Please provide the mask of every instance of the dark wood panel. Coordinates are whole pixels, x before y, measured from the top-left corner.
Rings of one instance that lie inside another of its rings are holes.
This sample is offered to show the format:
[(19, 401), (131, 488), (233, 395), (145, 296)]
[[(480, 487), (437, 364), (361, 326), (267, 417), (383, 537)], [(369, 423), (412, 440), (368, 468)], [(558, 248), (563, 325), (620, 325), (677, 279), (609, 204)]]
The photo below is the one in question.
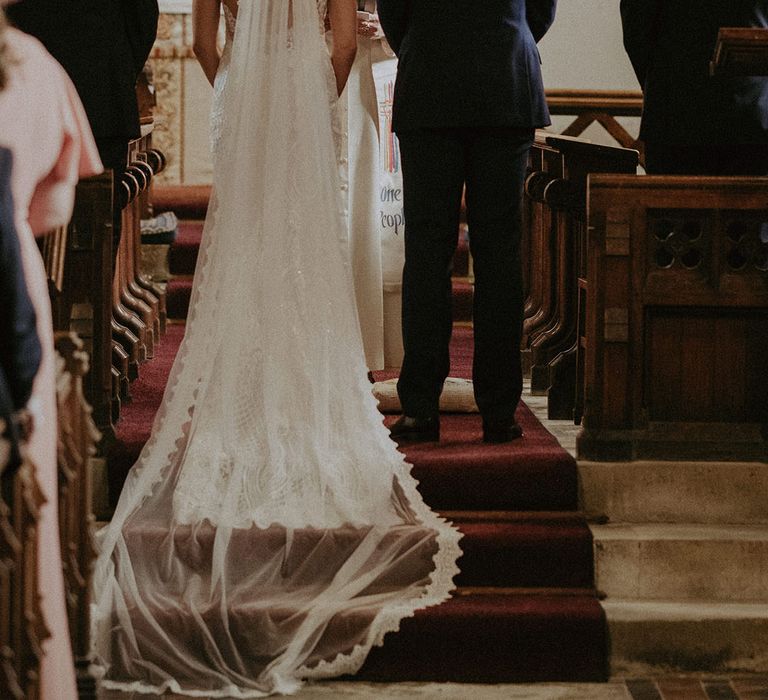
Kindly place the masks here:
[(585, 404), (584, 430), (578, 441), (579, 456), (591, 459), (679, 458), (752, 460), (768, 458), (768, 213), (766, 206), (767, 179), (638, 177), (590, 175), (589, 212), (590, 233), (584, 342)]
[(752, 27), (720, 28), (711, 65), (711, 74), (716, 75), (749, 76), (768, 75), (768, 29)]
[(584, 140), (538, 132), (531, 156), (530, 173), (526, 183), (526, 227), (523, 247), (529, 254), (526, 314), (522, 347), (525, 371), (530, 372), (532, 394), (548, 395), (548, 415), (554, 419), (579, 419), (582, 412), (582, 395), (583, 362), (579, 355), (579, 308), (584, 306), (587, 231), (586, 222), (586, 181), (591, 172), (636, 172), (639, 156), (634, 150), (594, 144)]

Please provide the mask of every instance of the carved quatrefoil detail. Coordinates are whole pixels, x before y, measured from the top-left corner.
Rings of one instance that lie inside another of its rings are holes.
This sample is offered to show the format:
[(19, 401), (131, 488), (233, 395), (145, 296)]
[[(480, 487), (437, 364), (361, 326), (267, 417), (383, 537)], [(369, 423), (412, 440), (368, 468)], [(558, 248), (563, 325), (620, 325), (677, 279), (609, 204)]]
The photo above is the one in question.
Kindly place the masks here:
[(654, 259), (658, 267), (666, 269), (673, 267), (677, 263), (687, 269), (696, 269), (702, 264), (703, 258), (702, 247), (704, 227), (702, 221), (694, 219), (684, 219), (676, 220), (661, 218), (653, 224), (653, 233), (656, 243), (654, 254)]
[(755, 269), (761, 272), (768, 272), (768, 217), (766, 220), (748, 219), (736, 219), (729, 222), (726, 226), (726, 261), (729, 268), (734, 271), (747, 271), (751, 269)]

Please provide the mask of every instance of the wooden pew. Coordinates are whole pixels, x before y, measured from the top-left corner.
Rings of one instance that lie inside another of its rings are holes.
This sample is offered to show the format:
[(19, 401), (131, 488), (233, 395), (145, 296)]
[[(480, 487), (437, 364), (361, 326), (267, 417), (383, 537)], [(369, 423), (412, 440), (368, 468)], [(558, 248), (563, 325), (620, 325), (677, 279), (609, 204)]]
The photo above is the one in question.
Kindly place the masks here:
[[(49, 635), (40, 606), (38, 563), (38, 521), (41, 507), (45, 501), (36, 478), (36, 468), (26, 459), (15, 474), (1, 473), (0, 478), (0, 697), (12, 700), (36, 700), (40, 693), (40, 664), (42, 657), (42, 644)], [(4, 464), (0, 460), (0, 472)]]
[(593, 460), (682, 459), (766, 461), (768, 453), (768, 178), (721, 178), (596, 175), (589, 178), (588, 298), (585, 322), (585, 409), (582, 433), (577, 442), (579, 457)]
[[(165, 328), (165, 300), (163, 291), (150, 283), (139, 269), (140, 219), (149, 213), (149, 191), (152, 178), (165, 167), (165, 157), (151, 147), (151, 125), (143, 126), (142, 138), (131, 144), (124, 173), (117, 173), (127, 198), (122, 202), (124, 231), (118, 256), (118, 275), (113, 275), (113, 229), (114, 183), (112, 171), (79, 182), (71, 223), (38, 240), (49, 282), (57, 353), (58, 455), (59, 480), (58, 511), (65, 594), (80, 699), (97, 700), (90, 647), (90, 585), (94, 557), (91, 473), (91, 461), (101, 436), (97, 425), (108, 439), (113, 436), (112, 419), (115, 412), (115, 394), (124, 393), (128, 374), (135, 378), (139, 360), (146, 352), (147, 337), (151, 354), (154, 341)], [(39, 541), (38, 528), (40, 509), (45, 501), (36, 478), (36, 468), (27, 459), (14, 474), (4, 472), (5, 450), (0, 440), (0, 698), (11, 700), (36, 700), (40, 695), (40, 666), (43, 642), (49, 635), (40, 606), (38, 562)], [(87, 343), (69, 330), (74, 324), (87, 329)], [(116, 310), (125, 326), (112, 316)], [(122, 304), (126, 301), (135, 306), (132, 310)], [(120, 369), (111, 367), (114, 358)]]
[(582, 135), (592, 124), (597, 123), (622, 147), (640, 151), (640, 163), (644, 165), (642, 142), (628, 132), (617, 118), (624, 117), (638, 118), (642, 115), (643, 97), (641, 91), (579, 90), (547, 90), (546, 96), (550, 112), (553, 116), (574, 116), (573, 120), (560, 134), (564, 136), (577, 137)]
[(141, 269), (141, 219), (151, 217), (153, 213), (152, 209), (151, 194), (154, 177), (166, 168), (166, 160), (162, 153), (152, 147), (151, 127), (145, 126), (143, 136), (129, 145), (129, 165), (125, 172), (137, 179), (141, 185), (139, 195), (131, 202), (131, 206), (123, 209), (123, 218), (124, 230), (131, 230), (131, 247), (128, 264), (129, 284), (133, 293), (152, 308), (152, 322), (154, 333), (156, 339), (165, 333), (167, 321), (166, 298), (165, 290), (151, 281)]
[(579, 280), (583, 278), (586, 241), (585, 209), (587, 176), (591, 173), (608, 172), (635, 173), (638, 165), (638, 151), (617, 147), (597, 145), (580, 139), (549, 135), (539, 131), (531, 155), (531, 171), (526, 182), (526, 222), (523, 246), (528, 296), (524, 326), (523, 349), (524, 366), (530, 371), (532, 394), (548, 394), (548, 412), (551, 419), (573, 419), (576, 400), (577, 364), (577, 334), (580, 288)]
[[(114, 313), (118, 322), (129, 327), (138, 339), (139, 362), (154, 357), (154, 347), (165, 327), (167, 317), (164, 290), (151, 282), (140, 270), (141, 252), (141, 218), (150, 215), (150, 193), (153, 177), (165, 167), (165, 160), (159, 152), (152, 148), (151, 140), (152, 128), (151, 124), (142, 126), (142, 136), (129, 144), (125, 169), (119, 176), (120, 205), (122, 214), (122, 233), (116, 257), (113, 291)], [(125, 350), (130, 353), (133, 349), (133, 344)]]
[(58, 333), (56, 337), (57, 369), (59, 499), (59, 519), (62, 559), (69, 625), (80, 700), (96, 700), (96, 680), (91, 670), (92, 660), (90, 645), (90, 590), (95, 552), (93, 541), (92, 485), (91, 462), (100, 436), (91, 417), (91, 409), (84, 396), (84, 380), (88, 371), (88, 357), (82, 341), (74, 333)]
[(710, 67), (711, 75), (750, 76), (768, 76), (768, 29), (752, 27), (723, 27), (719, 30), (718, 37)]
[[(90, 632), (90, 591), (92, 562), (95, 554), (92, 535), (93, 526), (90, 463), (99, 435), (91, 418), (91, 410), (84, 398), (84, 380), (88, 367), (88, 358), (81, 340), (74, 333), (57, 333), (56, 337), (57, 363), (58, 452), (59, 486), (58, 503), (60, 538), (66, 602), (80, 699), (96, 700), (96, 683), (91, 671)], [(0, 698), (11, 700), (34, 700), (40, 696), (39, 673), (43, 641), (49, 636), (40, 607), (38, 561), (39, 538), (37, 523), (44, 500), (37, 481), (35, 466), (26, 459), (17, 473), (1, 473), (0, 506)]]
[(43, 254), (48, 273), (52, 304), (54, 330), (69, 331), (73, 324), (73, 313), (76, 307), (82, 317), (74, 322), (85, 337), (92, 367), (85, 380), (85, 391), (93, 410), (94, 421), (107, 440), (113, 438), (112, 419), (112, 279), (112, 173), (108, 172), (101, 175), (81, 180), (77, 187), (73, 214), (69, 226), (42, 238)]
[[(129, 383), (138, 377), (140, 363), (153, 354), (155, 344), (165, 330), (166, 320), (165, 292), (146, 278), (140, 268), (141, 218), (150, 215), (150, 195), (152, 179), (165, 167), (165, 157), (151, 146), (151, 126), (143, 126), (143, 136), (131, 143), (124, 172), (116, 175), (110, 171), (99, 176), (82, 180), (77, 187), (73, 216), (69, 226), (56, 231), (41, 239), (41, 250), (48, 272), (55, 331), (66, 331), (75, 328), (85, 340), (91, 369), (85, 380), (85, 392), (104, 443), (109, 444), (114, 436), (113, 424), (118, 419), (121, 402), (130, 398)], [(113, 251), (113, 199), (115, 190), (120, 193), (123, 231), (118, 251)], [(119, 177), (118, 188), (114, 186), (113, 177)]]
[(127, 213), (132, 207), (133, 202), (140, 195), (142, 187), (146, 185), (146, 180), (140, 180), (126, 168), (124, 172), (114, 174), (118, 179), (119, 205), (121, 209), (122, 230), (119, 244), (115, 253), (115, 262), (113, 284), (113, 314), (118, 322), (131, 330), (139, 340), (137, 351), (140, 364), (152, 357), (154, 352), (154, 331), (152, 315), (152, 308), (134, 294), (132, 274), (133, 232), (131, 228), (132, 223)]

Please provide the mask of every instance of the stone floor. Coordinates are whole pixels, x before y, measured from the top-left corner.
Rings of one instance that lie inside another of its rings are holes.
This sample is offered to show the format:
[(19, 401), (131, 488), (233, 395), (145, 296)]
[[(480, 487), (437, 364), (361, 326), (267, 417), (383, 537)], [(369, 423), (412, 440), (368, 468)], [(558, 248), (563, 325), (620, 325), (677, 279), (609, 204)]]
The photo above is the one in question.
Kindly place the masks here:
[[(413, 698), (424, 700), (722, 700), (768, 700), (768, 676), (753, 676), (741, 678), (699, 677), (680, 676), (654, 679), (616, 679), (604, 684), (571, 684), (487, 685), (415, 683), (380, 684), (344, 682), (333, 682), (308, 685), (296, 696), (300, 700), (400, 700)], [(100, 693), (99, 700), (151, 700), (152, 696), (111, 691)], [(168, 694), (162, 700), (183, 700), (182, 696)]]
[(526, 380), (523, 395), (523, 400), (540, 421), (558, 440), (563, 448), (567, 450), (571, 455), (576, 456), (576, 439), (581, 429), (581, 426), (574, 425), (572, 421), (562, 420), (549, 420), (547, 416), (547, 396), (532, 396), (530, 393), (530, 385)]

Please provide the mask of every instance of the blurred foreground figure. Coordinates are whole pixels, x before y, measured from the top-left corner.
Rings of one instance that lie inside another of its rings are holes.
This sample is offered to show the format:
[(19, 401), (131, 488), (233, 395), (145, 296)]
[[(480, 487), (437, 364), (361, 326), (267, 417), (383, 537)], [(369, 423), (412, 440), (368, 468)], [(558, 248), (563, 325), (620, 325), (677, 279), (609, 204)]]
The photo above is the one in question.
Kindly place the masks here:
[(28, 406), (34, 417), (35, 428), (28, 445), (27, 454), (36, 467), (38, 479), (46, 501), (41, 513), (39, 563), (43, 614), (52, 637), (44, 644), (41, 685), (44, 700), (69, 700), (76, 697), (74, 672), (64, 597), (57, 514), (57, 487), (58, 483), (54, 353), (51, 311), (45, 270), (34, 236), (68, 223), (74, 202), (74, 188), (79, 178), (101, 172), (101, 164), (80, 100), (66, 73), (37, 40), (3, 24), (0, 28), (9, 58), (5, 67), (7, 82), (0, 94), (0, 146), (12, 151), (14, 164), (11, 181), (15, 207), (14, 217), (27, 285), (37, 318), (37, 331), (42, 347), (42, 359)]
[(710, 76), (709, 67), (720, 27), (753, 27), (768, 28), (768, 0), (620, 0), (625, 47), (644, 93), (644, 107), (640, 135), (646, 150), (646, 169), (649, 174), (714, 175), (768, 175), (768, 77)]

